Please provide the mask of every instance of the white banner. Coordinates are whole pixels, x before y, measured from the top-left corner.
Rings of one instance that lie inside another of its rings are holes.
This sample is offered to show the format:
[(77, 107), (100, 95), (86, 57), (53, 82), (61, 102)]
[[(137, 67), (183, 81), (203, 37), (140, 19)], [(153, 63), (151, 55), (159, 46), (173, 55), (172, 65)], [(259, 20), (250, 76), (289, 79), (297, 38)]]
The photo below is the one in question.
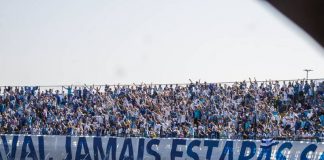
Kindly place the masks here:
[(145, 159), (149, 160), (154, 159), (170, 160), (177, 159), (195, 159), (199, 160), (212, 159), (237, 159), (241, 160), (254, 159), (264, 159), (268, 160), (273, 159), (307, 159), (324, 160), (324, 142), (318, 143), (305, 142), (301, 141), (296, 142), (288, 141), (272, 141), (267, 140), (266, 142), (245, 140), (226, 140), (204, 139), (174, 139), (162, 138), (158, 139), (140, 138), (98, 137), (50, 136), (36, 136), (14, 135), (1, 135), (0, 148), (1, 159), (31, 159), (42, 160), (61, 159), (76, 160), (80, 159), (91, 160), (115, 159), (122, 160), (126, 159), (130, 160)]

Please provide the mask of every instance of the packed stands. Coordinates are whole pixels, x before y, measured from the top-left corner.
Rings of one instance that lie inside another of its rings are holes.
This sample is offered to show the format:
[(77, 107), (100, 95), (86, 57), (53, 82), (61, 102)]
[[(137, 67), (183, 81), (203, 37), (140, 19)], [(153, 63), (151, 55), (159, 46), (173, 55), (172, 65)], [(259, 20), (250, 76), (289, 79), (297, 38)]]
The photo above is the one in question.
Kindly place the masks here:
[(251, 79), (247, 81), (230, 83), (208, 83), (192, 82), (188, 84), (180, 85), (175, 84), (159, 85), (152, 84), (103, 86), (82, 86), (46, 87), (38, 86), (0, 87), (0, 134), (62, 135), (75, 135), (120, 136), (127, 137), (131, 136), (152, 137), (175, 137), (182, 138), (186, 137), (205, 138), (251, 139), (272, 138), (301, 138), (305, 139), (315, 137), (324, 138), (324, 80), (265, 81), (261, 82)]

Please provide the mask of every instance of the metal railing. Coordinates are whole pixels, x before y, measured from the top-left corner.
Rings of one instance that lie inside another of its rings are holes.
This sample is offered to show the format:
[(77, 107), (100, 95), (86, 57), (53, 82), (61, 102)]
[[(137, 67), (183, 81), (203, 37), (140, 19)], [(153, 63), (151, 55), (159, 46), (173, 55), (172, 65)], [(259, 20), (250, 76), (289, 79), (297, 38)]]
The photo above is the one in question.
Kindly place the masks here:
[[(65, 85), (67, 84), (59, 85), (0, 85), (0, 89), (3, 90), (4, 88), (9, 86), (13, 88), (19, 87), (17, 88), (29, 86), (31, 87), (34, 86), (40, 87), (38, 88), (43, 91), (51, 89), (55, 91), (56, 90), (62, 91), (66, 89), (63, 88), (72, 87), (73, 90), (76, 86), (77, 88), (81, 87), (82, 88), (86, 86), (89, 87), (91, 86), (96, 88), (97, 87), (101, 87), (101, 91), (104, 87), (108, 85), (108, 86), (113, 88), (127, 86), (125, 87), (132, 86), (159, 86), (161, 85), (162, 87), (166, 86), (170, 86), (175, 87), (176, 85), (181, 86), (186, 86), (191, 84), (191, 83), (195, 84), (197, 82), (201, 85), (205, 84), (205, 82), (196, 81), (191, 81), (193, 82), (185, 83), (146, 83), (134, 84), (136, 83), (130, 84), (106, 84), (86, 85), (79, 85), (81, 84), (73, 85)], [(306, 81), (311, 82), (309, 81), (314, 81), (316, 85), (321, 82), (324, 82), (324, 78), (317, 78), (315, 79), (296, 79), (276, 80), (270, 80), (256, 81), (258, 84), (261, 83), (273, 82), (278, 81), (280, 85), (284, 82)], [(206, 83), (207, 85), (212, 84), (231, 84), (243, 82), (244, 81), (230, 81), (226, 82), (210, 82)], [(250, 80), (243, 80), (247, 83), (250, 83)], [(256, 82), (253, 79), (252, 82)]]

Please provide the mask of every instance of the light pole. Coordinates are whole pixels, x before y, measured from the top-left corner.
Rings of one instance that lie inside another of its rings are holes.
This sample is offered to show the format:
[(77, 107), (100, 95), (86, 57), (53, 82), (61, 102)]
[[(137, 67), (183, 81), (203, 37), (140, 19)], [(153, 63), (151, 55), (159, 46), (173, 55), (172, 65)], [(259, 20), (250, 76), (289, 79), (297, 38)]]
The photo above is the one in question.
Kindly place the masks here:
[(304, 69), (304, 70), (306, 73), (306, 80), (308, 80), (308, 73), (314, 70), (308, 69)]

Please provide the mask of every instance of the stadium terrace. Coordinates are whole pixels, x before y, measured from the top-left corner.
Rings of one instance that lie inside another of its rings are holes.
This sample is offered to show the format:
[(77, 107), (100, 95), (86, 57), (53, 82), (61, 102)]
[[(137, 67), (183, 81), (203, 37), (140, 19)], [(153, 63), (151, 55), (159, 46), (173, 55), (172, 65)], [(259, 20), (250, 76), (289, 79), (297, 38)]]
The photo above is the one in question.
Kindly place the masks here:
[(324, 80), (316, 80), (272, 81), (260, 82), (250, 80), (241, 82), (229, 83), (202, 83), (198, 82), (181, 85), (174, 84), (162, 85), (123, 85), (111, 86), (107, 85), (99, 86), (65, 86), (61, 88), (36, 86), (24, 86), (16, 87), (12, 86), (0, 87), (0, 134), (51, 135), (97, 136), (132, 137), (162, 138), (167, 137), (177, 138), (242, 139), (282, 138), (299, 139), (315, 138), (319, 142), (324, 136)]

